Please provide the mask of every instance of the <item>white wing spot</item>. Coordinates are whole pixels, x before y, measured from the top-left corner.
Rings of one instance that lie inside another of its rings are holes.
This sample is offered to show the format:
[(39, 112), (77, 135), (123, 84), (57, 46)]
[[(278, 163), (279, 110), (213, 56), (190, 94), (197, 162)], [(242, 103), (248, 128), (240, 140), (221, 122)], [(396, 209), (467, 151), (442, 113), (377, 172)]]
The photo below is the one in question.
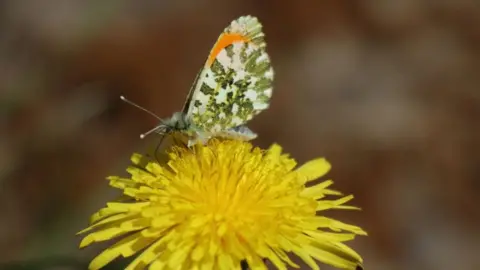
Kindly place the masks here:
[(243, 21), (239, 20), (238, 19), (238, 23), (237, 21), (233, 21), (230, 26), (231, 31), (234, 32), (242, 32), (244, 31), (244, 27), (243, 24), (240, 23)]
[(216, 103), (219, 104), (225, 102), (227, 98), (227, 91), (224, 89), (220, 89), (220, 90), (217, 94), (215, 98)]
[(269, 59), (268, 55), (265, 52), (263, 53), (256, 59), (256, 63), (258, 64), (265, 61), (268, 61)]
[(232, 111), (230, 111), (234, 114), (236, 114), (237, 113), (239, 108), (238, 104), (234, 103), (232, 106)]
[(245, 51), (246, 54), (249, 55), (253, 53), (253, 52), (256, 48), (256, 46), (255, 45), (251, 43), (247, 43), (247, 47)]
[(237, 41), (232, 44), (233, 46), (233, 51), (235, 55), (240, 54), (242, 48), (245, 43), (242, 41)]
[(254, 102), (253, 105), (254, 110), (262, 110), (267, 109), (269, 105), (267, 104), (269, 103), (258, 102)]
[(243, 69), (241, 69), (237, 71), (233, 79), (235, 80), (233, 81), (239, 81), (245, 79), (245, 75), (247, 75), (246, 71)]
[(223, 67), (227, 67), (231, 65), (232, 61), (232, 60), (227, 54), (226, 50), (224, 49), (222, 49), (218, 54), (216, 58)]
[(265, 90), (264, 89), (264, 93), (267, 97), (271, 97), (272, 95), (273, 89), (271, 88), (269, 88)]
[(201, 102), (201, 104), (207, 104), (209, 100), (209, 96), (204, 94), (203, 92), (199, 91), (198, 92), (196, 99), (197, 100)]
[(271, 67), (265, 72), (264, 76), (269, 79), (273, 79), (274, 73), (273, 74), (273, 69)]
[(203, 81), (211, 88), (215, 89), (217, 85), (217, 83), (215, 81), (215, 75), (211, 69), (208, 69), (206, 72), (207, 75), (208, 73), (208, 76), (209, 77), (205, 76)]
[(245, 92), (245, 97), (252, 101), (258, 100), (257, 99), (257, 92), (255, 90), (249, 89), (247, 89), (249, 90)]
[(245, 43), (243, 42), (236, 42), (234, 43), (233, 44), (233, 57), (230, 68), (234, 69), (235, 71), (244, 70), (244, 66), (242, 62), (240, 57), (241, 49)]
[(195, 112), (199, 114), (201, 114), (205, 113), (206, 109), (206, 104), (208, 104), (209, 98), (210, 97), (206, 95), (200, 91), (198, 91), (197, 96), (194, 98), (197, 100), (202, 104), (200, 107), (197, 107), (193, 106), (193, 112)]
[(250, 77), (250, 79), (251, 85), (255, 85), (259, 79), (258, 77), (254, 76)]

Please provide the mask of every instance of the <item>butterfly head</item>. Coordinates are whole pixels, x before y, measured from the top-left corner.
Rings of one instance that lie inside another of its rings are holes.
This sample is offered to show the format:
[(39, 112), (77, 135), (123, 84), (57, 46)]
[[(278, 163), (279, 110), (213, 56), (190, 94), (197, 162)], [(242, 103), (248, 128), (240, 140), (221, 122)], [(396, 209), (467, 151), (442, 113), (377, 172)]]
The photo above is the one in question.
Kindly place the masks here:
[(178, 132), (191, 136), (193, 135), (193, 130), (191, 130), (191, 125), (186, 116), (183, 112), (175, 112), (170, 118), (163, 120), (161, 120), (160, 124), (155, 128), (154, 132), (163, 135), (170, 134), (176, 132)]
[(169, 133), (177, 131), (182, 131), (187, 129), (189, 125), (184, 113), (180, 112), (176, 112), (169, 118), (161, 121), (159, 128), (163, 128), (163, 130), (161, 129), (156, 132), (161, 133), (159, 132), (163, 131), (163, 133)]

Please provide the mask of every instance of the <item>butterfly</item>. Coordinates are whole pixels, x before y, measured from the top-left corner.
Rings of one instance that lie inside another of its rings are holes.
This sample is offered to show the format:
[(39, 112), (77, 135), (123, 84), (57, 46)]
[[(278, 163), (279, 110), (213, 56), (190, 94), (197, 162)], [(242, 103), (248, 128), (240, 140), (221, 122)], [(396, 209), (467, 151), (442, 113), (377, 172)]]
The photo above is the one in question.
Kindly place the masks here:
[(252, 140), (258, 136), (244, 125), (262, 111), (268, 108), (272, 93), (274, 73), (267, 52), (261, 23), (254, 16), (242, 16), (230, 23), (221, 34), (210, 52), (204, 65), (198, 74), (190, 90), (182, 111), (174, 113), (170, 118), (162, 120), (156, 127), (143, 135), (143, 137), (150, 133), (155, 132), (163, 135), (177, 133), (184, 135), (187, 139), (189, 146), (199, 143), (205, 144), (211, 137), (219, 137), (246, 140)]

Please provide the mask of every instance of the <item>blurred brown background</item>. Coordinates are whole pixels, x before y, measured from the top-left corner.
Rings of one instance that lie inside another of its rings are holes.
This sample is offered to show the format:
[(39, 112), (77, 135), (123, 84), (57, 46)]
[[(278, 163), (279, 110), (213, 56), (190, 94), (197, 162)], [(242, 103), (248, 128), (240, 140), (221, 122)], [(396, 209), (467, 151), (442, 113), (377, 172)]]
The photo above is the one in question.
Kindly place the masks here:
[(254, 143), (264, 147), (276, 141), (301, 162), (319, 156), (326, 156), (334, 164), (330, 176), (336, 181), (336, 188), (356, 196), (354, 203), (363, 208), (362, 212), (336, 212), (331, 215), (364, 227), (371, 236), (358, 238), (352, 244), (364, 257), (367, 269), (471, 270), (480, 269), (480, 247), (478, 197), (480, 189), (480, 2), (476, 0), (454, 0), (278, 1), (239, 0), (165, 1), (106, 0), (102, 1), (67, 0), (2, 0), (0, 7), (0, 269), (83, 269), (102, 245), (82, 250), (77, 249), (80, 239), (73, 234), (86, 225), (90, 215), (116, 194), (103, 179), (108, 175), (122, 175), (132, 152), (145, 150), (159, 140), (155, 135), (142, 142), (137, 136), (155, 125), (157, 120), (119, 100), (121, 93), (164, 117), (181, 108), (189, 88), (217, 37), (233, 18), (247, 14), (258, 16), (264, 26), (268, 48), (276, 73), (276, 82), (271, 108), (253, 120), (250, 126), (261, 135)]

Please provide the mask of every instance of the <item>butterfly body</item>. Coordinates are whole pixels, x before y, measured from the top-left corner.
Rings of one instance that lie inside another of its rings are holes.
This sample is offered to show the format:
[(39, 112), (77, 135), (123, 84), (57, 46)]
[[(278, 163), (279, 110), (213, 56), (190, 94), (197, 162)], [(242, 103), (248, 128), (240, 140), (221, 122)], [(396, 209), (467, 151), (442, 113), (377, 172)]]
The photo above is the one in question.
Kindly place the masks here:
[(198, 142), (206, 143), (211, 137), (222, 137), (249, 140), (254, 139), (257, 135), (244, 125), (260, 112), (268, 108), (271, 95), (274, 75), (266, 49), (262, 27), (257, 18), (250, 16), (243, 16), (232, 22), (221, 34), (211, 51), (204, 66), (198, 74), (191, 89), (182, 111), (173, 114), (170, 118), (163, 121), (157, 127), (155, 131), (161, 134), (169, 134), (173, 132), (178, 132), (188, 137), (188, 146)]
[(251, 140), (257, 137), (257, 134), (256, 134), (244, 125), (234, 127), (227, 130), (212, 133), (204, 131), (203, 129), (195, 126), (183, 112), (176, 112), (169, 118), (163, 121), (158, 125), (156, 129), (158, 133), (162, 134), (166, 134), (179, 133), (186, 137), (188, 141), (188, 147), (196, 143), (200, 143), (205, 144), (210, 138), (215, 137), (219, 137), (236, 139), (247, 140)]

